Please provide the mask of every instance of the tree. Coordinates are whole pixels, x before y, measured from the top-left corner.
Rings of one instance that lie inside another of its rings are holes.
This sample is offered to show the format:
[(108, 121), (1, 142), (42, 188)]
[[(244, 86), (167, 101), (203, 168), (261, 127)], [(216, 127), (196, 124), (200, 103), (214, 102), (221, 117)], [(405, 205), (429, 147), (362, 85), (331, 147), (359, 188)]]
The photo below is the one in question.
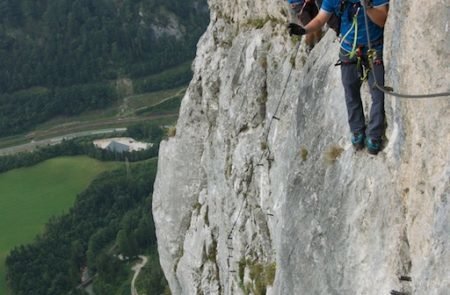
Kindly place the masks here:
[(81, 274), (81, 270), (84, 265), (85, 267), (85, 249), (82, 244), (81, 240), (76, 240), (71, 243), (70, 264), (70, 277), (72, 284), (73, 285), (74, 285), (80, 282)]
[(145, 212), (143, 215), (135, 232), (136, 239), (140, 248), (146, 248), (151, 245), (155, 245), (156, 243), (156, 239), (154, 226), (153, 219), (151, 213), (152, 212)]
[(122, 229), (117, 233), (116, 242), (117, 245), (119, 250), (119, 253), (128, 258), (133, 258), (137, 256), (139, 254), (138, 251), (137, 243), (135, 238), (134, 235), (128, 235), (126, 231)]

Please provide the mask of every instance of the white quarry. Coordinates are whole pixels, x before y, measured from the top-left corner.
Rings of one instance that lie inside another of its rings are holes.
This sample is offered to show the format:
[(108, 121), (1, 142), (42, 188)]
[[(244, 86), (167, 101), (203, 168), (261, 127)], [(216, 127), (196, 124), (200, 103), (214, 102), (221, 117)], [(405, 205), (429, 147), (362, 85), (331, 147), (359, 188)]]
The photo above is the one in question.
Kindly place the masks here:
[[(349, 142), (349, 131), (339, 67), (335, 67), (339, 46), (334, 33), (330, 30), (309, 54), (302, 41), (297, 52), (297, 42), (288, 36), (285, 25), (289, 22), (286, 2), (281, 0), (209, 0), (212, 21), (199, 43), (193, 67), (194, 75), (181, 106), (176, 135), (161, 143), (157, 176), (153, 198), (153, 209), (161, 264), (173, 294), (336, 294), (389, 294), (393, 290), (406, 294), (447, 295), (450, 291), (450, 98), (406, 99), (386, 96), (385, 147), (379, 155), (373, 156), (364, 151), (355, 152)], [(399, 92), (417, 94), (450, 91), (450, 46), (448, 26), (450, 6), (449, 1), (392, 0), (385, 32), (385, 50), (386, 84)], [(370, 104), (368, 88), (364, 85), (363, 92), (366, 112)]]
[(116, 137), (112, 138), (109, 138), (94, 140), (93, 143), (97, 148), (104, 149), (112, 149), (112, 144), (118, 144), (127, 149), (125, 150), (131, 152), (134, 151), (138, 151), (145, 150), (153, 146), (153, 144), (151, 143), (141, 142), (129, 137)]

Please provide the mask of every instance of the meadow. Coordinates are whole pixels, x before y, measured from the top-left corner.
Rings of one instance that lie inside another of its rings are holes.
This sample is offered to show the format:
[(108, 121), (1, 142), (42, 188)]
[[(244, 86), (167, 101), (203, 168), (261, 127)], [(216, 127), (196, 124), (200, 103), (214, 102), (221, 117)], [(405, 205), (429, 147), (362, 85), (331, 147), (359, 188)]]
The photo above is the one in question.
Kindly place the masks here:
[(7, 294), (5, 277), (6, 273), (5, 260), (10, 250), (17, 246), (31, 242), (37, 235), (42, 232), (48, 220), (53, 216), (61, 215), (70, 209), (79, 193), (83, 191), (97, 175), (104, 171), (116, 168), (121, 164), (114, 162), (102, 162), (83, 156), (76, 157), (61, 157), (48, 160), (32, 167), (16, 169), (0, 174), (0, 295)]

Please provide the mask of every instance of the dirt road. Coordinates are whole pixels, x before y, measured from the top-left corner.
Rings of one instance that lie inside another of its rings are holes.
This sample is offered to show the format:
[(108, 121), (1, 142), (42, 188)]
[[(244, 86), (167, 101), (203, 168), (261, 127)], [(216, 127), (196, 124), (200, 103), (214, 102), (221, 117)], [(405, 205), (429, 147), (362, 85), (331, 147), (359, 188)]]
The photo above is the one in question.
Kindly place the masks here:
[(139, 263), (138, 263), (132, 267), (132, 270), (135, 271), (131, 284), (131, 294), (134, 295), (138, 295), (138, 293), (135, 286), (135, 282), (141, 270), (146, 264), (148, 260), (149, 259), (145, 256), (140, 255), (139, 257), (142, 261)]

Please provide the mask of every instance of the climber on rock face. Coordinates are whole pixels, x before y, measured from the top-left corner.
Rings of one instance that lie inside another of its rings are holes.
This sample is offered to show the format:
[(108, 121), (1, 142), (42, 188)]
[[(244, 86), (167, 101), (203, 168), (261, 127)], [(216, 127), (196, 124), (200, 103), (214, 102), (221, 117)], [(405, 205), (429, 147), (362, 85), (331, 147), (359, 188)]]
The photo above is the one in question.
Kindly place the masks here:
[[(290, 35), (304, 35), (319, 31), (333, 15), (337, 15), (340, 20), (340, 50), (339, 54), (341, 69), (341, 76), (344, 89), (350, 129), (352, 134), (351, 141), (354, 147), (359, 150), (366, 145), (369, 153), (376, 154), (382, 149), (382, 136), (384, 132), (384, 120), (385, 116), (384, 105), (384, 93), (377, 88), (373, 87), (376, 81), (380, 86), (384, 86), (384, 68), (382, 56), (383, 50), (383, 28), (387, 18), (389, 4), (389, 0), (324, 0), (316, 17), (303, 27), (291, 22), (288, 27)], [(369, 86), (372, 99), (369, 121), (366, 128), (363, 106), (360, 91), (362, 83), (368, 77)], [(366, 17), (368, 21), (367, 27), (365, 21)], [(371, 52), (368, 47), (373, 48)]]

